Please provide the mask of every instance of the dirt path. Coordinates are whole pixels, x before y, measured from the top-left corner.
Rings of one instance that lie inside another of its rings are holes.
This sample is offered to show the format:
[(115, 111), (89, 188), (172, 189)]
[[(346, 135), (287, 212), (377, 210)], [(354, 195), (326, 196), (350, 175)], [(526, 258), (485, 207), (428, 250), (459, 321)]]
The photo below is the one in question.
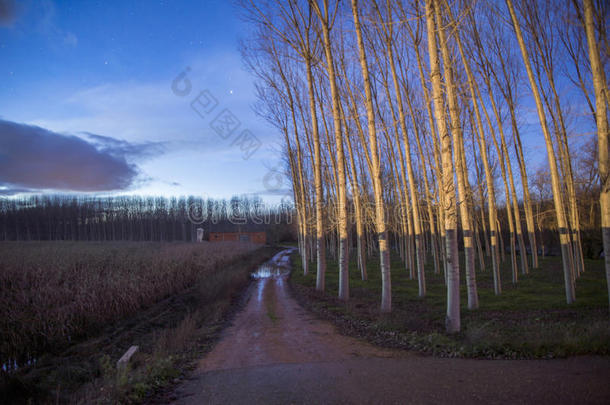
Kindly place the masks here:
[(289, 296), (285, 283), (288, 267), (288, 252), (284, 251), (275, 256), (270, 266), (260, 269), (258, 280), (246, 307), (235, 319), (213, 351), (201, 360), (193, 375), (171, 395), (176, 404), (279, 403), (541, 403), (610, 404), (610, 358), (584, 357), (547, 361), (493, 361), (426, 357), (407, 352), (381, 349), (355, 339), (339, 335), (331, 324), (317, 319), (303, 309)]

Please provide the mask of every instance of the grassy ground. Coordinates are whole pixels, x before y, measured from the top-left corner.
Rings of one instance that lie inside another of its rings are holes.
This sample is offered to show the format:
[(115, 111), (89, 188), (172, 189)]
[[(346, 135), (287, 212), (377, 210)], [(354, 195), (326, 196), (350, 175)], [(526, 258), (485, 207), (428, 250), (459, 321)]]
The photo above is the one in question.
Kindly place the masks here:
[[(193, 278), (190, 285), (130, 315), (107, 324), (95, 334), (73, 343), (66, 348), (41, 355), (35, 365), (22, 367), (10, 373), (0, 372), (0, 403), (138, 403), (167, 386), (180, 380), (184, 371), (193, 366), (193, 362), (209, 350), (237, 306), (243, 291), (249, 284), (249, 274), (258, 265), (272, 256), (279, 249), (266, 247), (236, 255), (214, 271), (204, 271), (201, 277)], [(137, 345), (141, 348), (132, 359), (127, 371), (117, 371), (116, 362), (131, 345)]]
[(355, 262), (350, 262), (350, 300), (346, 304), (336, 299), (338, 288), (338, 272), (336, 263), (328, 259), (325, 293), (315, 293), (315, 265), (311, 266), (313, 273), (302, 275), (300, 257), (294, 255), (295, 269), (292, 274), (291, 283), (296, 296), (302, 303), (320, 315), (334, 321), (344, 333), (362, 337), (380, 345), (410, 349), (446, 356), (497, 358), (546, 358), (579, 354), (610, 354), (610, 323), (608, 319), (608, 300), (603, 260), (586, 260), (585, 265), (586, 271), (576, 282), (576, 303), (570, 306), (566, 305), (561, 262), (560, 258), (551, 257), (540, 260), (540, 269), (531, 270), (529, 275), (519, 275), (519, 282), (513, 286), (508, 262), (502, 266), (503, 294), (494, 296), (491, 270), (477, 271), (477, 278), (480, 306), (479, 310), (469, 311), (466, 307), (466, 291), (463, 270), (461, 276), (462, 332), (455, 335), (444, 334), (446, 292), (442, 274), (434, 274), (431, 261), (426, 265), (427, 296), (419, 299), (417, 280), (411, 280), (403, 264), (395, 258), (392, 262), (392, 288), (393, 312), (385, 316), (379, 312), (381, 284), (378, 260), (373, 257), (368, 263), (369, 281), (362, 281)]

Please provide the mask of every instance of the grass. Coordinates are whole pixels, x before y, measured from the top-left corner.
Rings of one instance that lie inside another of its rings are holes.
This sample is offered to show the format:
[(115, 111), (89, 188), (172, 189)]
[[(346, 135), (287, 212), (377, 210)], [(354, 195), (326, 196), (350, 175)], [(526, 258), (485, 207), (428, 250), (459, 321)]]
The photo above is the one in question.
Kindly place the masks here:
[(434, 274), (431, 261), (426, 265), (427, 293), (426, 298), (419, 298), (417, 280), (411, 280), (402, 262), (395, 258), (392, 262), (392, 299), (393, 309), (391, 314), (380, 314), (381, 281), (378, 261), (375, 257), (367, 263), (369, 281), (362, 281), (355, 262), (350, 262), (350, 299), (346, 304), (335, 298), (338, 292), (338, 271), (336, 263), (328, 261), (325, 293), (315, 293), (315, 266), (309, 275), (302, 275), (300, 258), (295, 255), (295, 269), (291, 278), (291, 284), (298, 298), (315, 312), (336, 322), (344, 333), (364, 337), (380, 345), (405, 348), (446, 356), (501, 358), (545, 358), (581, 354), (610, 354), (610, 323), (608, 319), (608, 300), (603, 260), (585, 260), (586, 271), (576, 282), (576, 303), (568, 306), (565, 301), (561, 260), (555, 256), (540, 260), (540, 269), (531, 269), (528, 275), (519, 274), (519, 282), (513, 286), (508, 262), (502, 265), (501, 272), (503, 291), (499, 296), (494, 295), (491, 270), (477, 271), (477, 278), (480, 308), (471, 312), (467, 309), (466, 290), (462, 262), (461, 295), (462, 332), (454, 335), (444, 334), (446, 291), (442, 274)]
[[(121, 403), (137, 403), (181, 376), (181, 370), (211, 347), (243, 289), (249, 284), (249, 272), (278, 250), (273, 248), (261, 248), (233, 243), (208, 245), (190, 244), (129, 243), (125, 244), (53, 243), (34, 243), (14, 245), (13, 263), (31, 264), (17, 280), (25, 287), (24, 280), (37, 280), (30, 289), (23, 289), (23, 295), (37, 296), (20, 312), (12, 312), (14, 320), (36, 312), (43, 319), (46, 310), (50, 317), (79, 307), (75, 303), (91, 306), (78, 316), (95, 320), (79, 323), (90, 327), (68, 341), (46, 346), (49, 350), (37, 352), (35, 365), (22, 365), (16, 370), (0, 372), (0, 402)], [(78, 281), (90, 280), (86, 287), (103, 290), (96, 293), (101, 297), (115, 295), (118, 303), (127, 304), (121, 311), (113, 312), (110, 305), (106, 314), (103, 306), (95, 306), (104, 300), (79, 301), (85, 286), (81, 283), (56, 281), (71, 277)], [(117, 372), (115, 363), (130, 345), (140, 345), (140, 350), (133, 358), (128, 372)], [(48, 300), (46, 306), (36, 306), (42, 297), (51, 297), (52, 286), (72, 298), (61, 302)], [(114, 280), (125, 280), (131, 277), (139, 281), (139, 289), (125, 288), (132, 297), (127, 297)], [(16, 328), (1, 333), (23, 334), (36, 328), (19, 329), (20, 323), (15, 323)], [(42, 265), (43, 254), (35, 252), (53, 252), (48, 267)], [(39, 296), (34, 286), (49, 292)], [(6, 283), (9, 278), (5, 270), (2, 281)], [(61, 269), (54, 267), (59, 263), (65, 263)], [(0, 250), (11, 250), (5, 244)], [(55, 269), (50, 276), (44, 272)], [(8, 293), (2, 290), (4, 301)], [(47, 280), (47, 287), (39, 279)], [(107, 319), (102, 323), (96, 323), (100, 319)], [(72, 293), (65, 285), (73, 287)]]
[(242, 244), (235, 246), (227, 244), (216, 245), (179, 243), (175, 244), (147, 243), (19, 242), (0, 243), (0, 307), (4, 315), (0, 321), (0, 362), (4, 365), (23, 365), (33, 360), (41, 353), (56, 350), (99, 330), (101, 326), (131, 314), (185, 288), (199, 278), (214, 271), (234, 258), (254, 249), (254, 245)]

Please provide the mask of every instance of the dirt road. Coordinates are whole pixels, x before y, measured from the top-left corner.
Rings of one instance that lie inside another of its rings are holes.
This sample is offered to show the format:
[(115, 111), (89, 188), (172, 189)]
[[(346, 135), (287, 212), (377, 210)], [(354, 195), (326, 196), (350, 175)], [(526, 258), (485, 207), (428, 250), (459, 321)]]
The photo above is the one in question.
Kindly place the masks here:
[(268, 265), (259, 269), (257, 282), (246, 307), (235, 319), (213, 351), (201, 360), (193, 375), (171, 395), (175, 404), (229, 404), (366, 403), (469, 403), (610, 404), (610, 359), (601, 357), (583, 357), (546, 361), (477, 360), (433, 358), (402, 351), (381, 349), (351, 338), (339, 335), (329, 323), (316, 319), (302, 308), (290, 297), (285, 284), (289, 268), (289, 250), (275, 256)]

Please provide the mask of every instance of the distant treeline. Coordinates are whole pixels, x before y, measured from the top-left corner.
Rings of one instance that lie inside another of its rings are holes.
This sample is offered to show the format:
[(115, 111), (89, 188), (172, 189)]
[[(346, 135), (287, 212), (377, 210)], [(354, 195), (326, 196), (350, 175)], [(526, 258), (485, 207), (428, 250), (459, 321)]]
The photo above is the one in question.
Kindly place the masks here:
[[(63, 195), (38, 196), (23, 198), (0, 198), (0, 240), (15, 241), (44, 240), (105, 241), (127, 240), (132, 241), (196, 241), (196, 228), (204, 228), (206, 232), (238, 228), (246, 231), (250, 225), (265, 225), (269, 242), (295, 239), (296, 215), (292, 203), (285, 203), (271, 206), (264, 204), (260, 198), (238, 197), (216, 200), (190, 196), (177, 198), (131, 196), (109, 197), (98, 197)], [(548, 185), (543, 181), (538, 181), (534, 190), (534, 215), (537, 225), (538, 253), (544, 255), (559, 255), (559, 241), (555, 231), (557, 227)], [(582, 234), (583, 254), (589, 258), (598, 258), (603, 247), (598, 228), (600, 220), (597, 208), (599, 192), (596, 187), (579, 187), (578, 199), (583, 225)], [(505, 207), (498, 207), (498, 215), (501, 252), (508, 251), (510, 238)], [(396, 222), (396, 215), (387, 215), (392, 248), (399, 251), (400, 224)], [(336, 257), (337, 241), (330, 236), (326, 242), (328, 250), (332, 257)], [(352, 249), (355, 245), (355, 219), (351, 211), (350, 238)], [(487, 236), (482, 223), (478, 233), (482, 241)], [(396, 214), (401, 210), (389, 204), (388, 213)], [(323, 210), (329, 214), (337, 207), (329, 206)], [(370, 206), (366, 211), (372, 216), (374, 209)], [(337, 225), (331, 223), (328, 230), (332, 236), (331, 229)], [(369, 249), (376, 251), (371, 239)], [(372, 227), (372, 218), (368, 218), (367, 224)]]
[(286, 203), (270, 206), (264, 204), (260, 198), (243, 196), (217, 200), (190, 196), (177, 198), (128, 196), (110, 197), (99, 197), (64, 195), (37, 196), (23, 198), (0, 198), (0, 240), (13, 241), (46, 240), (99, 241), (115, 241), (119, 240), (140, 241), (185, 241), (190, 242), (196, 240), (196, 229), (234, 225), (239, 226), (252, 224), (264, 225), (268, 233), (268, 241), (272, 242), (291, 238), (293, 205)]

